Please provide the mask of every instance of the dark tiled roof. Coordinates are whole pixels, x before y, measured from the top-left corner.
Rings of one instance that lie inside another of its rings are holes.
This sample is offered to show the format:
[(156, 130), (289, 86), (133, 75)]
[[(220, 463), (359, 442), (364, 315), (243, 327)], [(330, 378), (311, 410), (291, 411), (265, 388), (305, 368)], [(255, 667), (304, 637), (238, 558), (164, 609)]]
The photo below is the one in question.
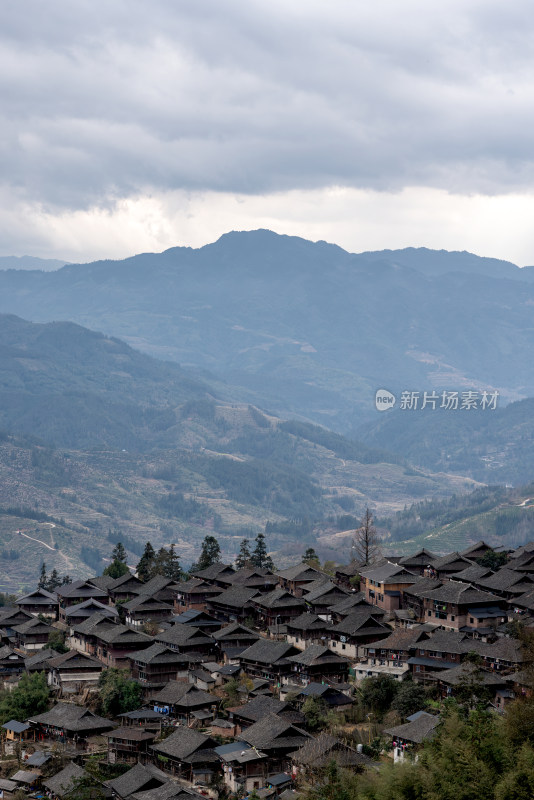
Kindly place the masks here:
[(239, 609), (244, 608), (252, 598), (259, 595), (256, 588), (239, 585), (234, 585), (222, 592), (222, 593), (211, 598), (210, 601), (217, 604)]
[(262, 749), (279, 746), (282, 747), (291, 747), (296, 750), (303, 745), (310, 736), (300, 729), (281, 717), (274, 714), (268, 714), (243, 732), (240, 737), (253, 746)]
[(316, 579), (321, 575), (320, 571), (304, 563), (300, 563), (296, 565), (283, 570), (276, 571), (276, 575), (290, 581), (301, 580), (311, 581)]
[(211, 705), (217, 703), (217, 698), (189, 683), (177, 681), (171, 681), (162, 689), (153, 695), (151, 699), (158, 703), (173, 705), (178, 705), (182, 707), (196, 707), (200, 705)]
[(277, 588), (266, 594), (258, 596), (254, 599), (254, 603), (259, 606), (267, 609), (278, 608), (286, 608), (298, 606), (304, 607), (306, 603), (301, 599), (297, 598), (286, 590), (281, 588)]
[(423, 596), (424, 592), (437, 588), (443, 584), (443, 582), (437, 579), (424, 577), (418, 579), (417, 582), (407, 588), (403, 589), (403, 594), (411, 596), (419, 597)]
[(317, 663), (342, 663), (346, 664), (347, 662), (342, 658), (334, 653), (327, 647), (320, 645), (310, 645), (304, 650), (295, 655), (287, 657), (289, 661), (306, 666), (311, 666)]
[(468, 584), (453, 580), (449, 580), (444, 582), (441, 586), (420, 593), (420, 596), (439, 602), (448, 602), (465, 605), (466, 604), (475, 605), (481, 603), (490, 603), (494, 605), (499, 602), (499, 598), (492, 594), (474, 589)]
[(231, 565), (218, 562), (205, 569), (195, 572), (193, 576), (197, 578), (212, 580), (216, 579), (221, 573), (225, 573), (232, 574), (235, 572)]
[(48, 633), (53, 630), (49, 624), (42, 622), (37, 617), (33, 617), (30, 620), (14, 627), (13, 630), (18, 634), (23, 634), (21, 635), (29, 634)]
[(218, 641), (227, 639), (232, 640), (241, 640), (245, 637), (253, 637), (258, 640), (261, 636), (255, 631), (238, 622), (234, 622), (220, 629), (212, 634), (213, 638)]
[(67, 669), (69, 668), (76, 669), (93, 667), (103, 669), (103, 665), (99, 660), (88, 655), (75, 650), (70, 650), (69, 652), (62, 654), (50, 659), (48, 662), (48, 666), (52, 668), (60, 668)]
[(395, 738), (401, 738), (414, 743), (420, 743), (426, 739), (432, 738), (440, 721), (439, 717), (428, 714), (425, 712), (411, 722), (388, 729), (383, 732)]
[(38, 715), (29, 717), (30, 722), (53, 726), (63, 728), (68, 731), (79, 732), (102, 729), (110, 729), (115, 725), (107, 719), (97, 716), (87, 709), (73, 704), (60, 702), (48, 711)]
[(322, 765), (333, 758), (339, 766), (371, 765), (372, 761), (369, 757), (343, 744), (336, 737), (324, 732), (309, 741), (295, 753), (292, 756), (292, 760), (299, 764), (310, 765)]
[(50, 778), (43, 781), (43, 785), (53, 794), (62, 797), (72, 790), (75, 781), (85, 776), (85, 772), (83, 768), (71, 762), (63, 769)]
[(24, 663), (26, 671), (38, 670), (36, 669), (43, 670), (49, 661), (57, 656), (57, 652), (49, 648), (42, 648), (34, 655), (24, 659)]
[(180, 623), (176, 623), (162, 633), (156, 635), (156, 639), (158, 643), (166, 643), (178, 646), (193, 645), (198, 646), (208, 644), (213, 641), (213, 638), (194, 626)]
[(266, 664), (273, 664), (295, 652), (296, 648), (286, 642), (278, 642), (265, 639), (261, 639), (256, 642), (244, 650), (241, 654), (241, 659), (258, 662)]
[(210, 750), (215, 746), (215, 742), (209, 737), (189, 728), (182, 726), (178, 726), (173, 734), (157, 745), (153, 748), (156, 752), (171, 756), (176, 759), (190, 761), (194, 753), (200, 750)]
[(269, 696), (261, 695), (251, 700), (244, 705), (237, 708), (232, 709), (233, 713), (239, 717), (247, 720), (255, 722), (261, 719), (268, 714), (278, 714), (288, 707), (288, 703), (281, 701)]
[(451, 575), (452, 579), (464, 582), (477, 582), (482, 578), (486, 578), (492, 575), (493, 571), (489, 568), (478, 565), (473, 565)]
[(375, 631), (387, 633), (392, 629), (382, 624), (381, 620), (376, 620), (371, 607), (360, 610), (355, 610), (348, 615), (340, 622), (333, 626), (328, 630), (332, 633), (338, 633), (352, 635), (358, 632), (367, 633)]
[(300, 615), (286, 624), (289, 629), (293, 629), (301, 631), (317, 630), (321, 631), (328, 627), (328, 623), (316, 614), (307, 612)]
[(58, 603), (57, 595), (40, 588), (26, 595), (19, 598), (14, 602), (18, 605), (39, 605), (37, 604), (48, 605)]
[(531, 585), (534, 590), (534, 583), (532, 580), (528, 581), (524, 573), (519, 573), (504, 566), (488, 578), (479, 580), (480, 585), (491, 590), (500, 591), (505, 591), (509, 589), (520, 582), (525, 581)]
[(145, 765), (137, 764), (122, 775), (108, 782), (109, 787), (115, 792), (118, 797), (125, 798), (142, 789), (155, 779), (159, 781), (161, 786), (168, 781), (168, 776), (157, 768), (151, 765)]
[(373, 580), (380, 584), (389, 581), (396, 583), (415, 583), (420, 577), (412, 573), (401, 565), (389, 562), (379, 566), (363, 570), (361, 574), (367, 579)]

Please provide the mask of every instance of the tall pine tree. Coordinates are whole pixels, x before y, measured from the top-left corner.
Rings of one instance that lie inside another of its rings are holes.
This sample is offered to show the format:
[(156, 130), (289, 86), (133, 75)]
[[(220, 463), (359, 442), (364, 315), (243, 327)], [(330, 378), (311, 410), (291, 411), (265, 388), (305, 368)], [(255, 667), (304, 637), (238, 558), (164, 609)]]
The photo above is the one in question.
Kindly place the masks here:
[(252, 558), (249, 541), (247, 538), (244, 538), (241, 543), (239, 552), (236, 558), (235, 563), (235, 568), (240, 569), (251, 566), (252, 562)]
[(266, 569), (273, 570), (274, 566), (272, 560), (268, 554), (265, 541), (265, 535), (261, 532), (256, 536), (255, 543), (255, 547), (251, 557), (251, 562), (253, 566)]
[(138, 578), (144, 582), (148, 581), (152, 575), (154, 567), (156, 554), (150, 540), (145, 545), (144, 551), (139, 562), (138, 562), (136, 570)]

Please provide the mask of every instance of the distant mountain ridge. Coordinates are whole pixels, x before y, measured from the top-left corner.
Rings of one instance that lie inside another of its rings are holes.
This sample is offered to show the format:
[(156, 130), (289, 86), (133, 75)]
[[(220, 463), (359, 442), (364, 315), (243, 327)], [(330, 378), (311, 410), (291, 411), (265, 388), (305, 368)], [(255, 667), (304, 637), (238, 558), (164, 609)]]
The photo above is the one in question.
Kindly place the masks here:
[(69, 263), (68, 260), (48, 259), (30, 256), (0, 256), (0, 270), (6, 270), (10, 269), (21, 270), (34, 270), (53, 271), (58, 269)]
[(367, 504), (386, 513), (425, 497), (439, 498), (468, 491), (474, 483), (461, 477), (438, 475), (410, 468), (402, 459), (306, 422), (281, 419), (244, 402), (235, 402), (236, 388), (195, 378), (177, 365), (137, 352), (122, 341), (68, 322), (31, 323), (12, 315), (0, 316), (0, 591), (33, 584), (42, 558), (62, 571), (84, 576), (110, 552), (109, 532), (119, 531), (133, 557), (149, 538), (156, 546), (177, 542), (181, 556), (193, 560), (206, 533), (219, 536), (225, 557), (234, 558), (243, 536), (252, 537), (269, 524), (269, 546), (284, 558), (292, 553), (301, 558), (303, 540), (317, 545), (317, 534), (332, 534), (332, 541), (326, 541), (321, 552), (340, 552), (343, 561), (348, 540), (338, 534), (356, 524)]
[(0, 271), (0, 311), (36, 321), (67, 319), (122, 339), (146, 353), (216, 374), (220, 380), (242, 387), (251, 402), (273, 409), (277, 413), (314, 421), (346, 434), (375, 417), (374, 396), (376, 389), (405, 390), (476, 388), (500, 390), (504, 402), (534, 395), (534, 327), (531, 320), (534, 301), (533, 269), (462, 253), (413, 249), (353, 255), (336, 245), (261, 231), (227, 233), (214, 243), (198, 249), (179, 247), (157, 254), (141, 254), (125, 260), (72, 265), (50, 272)]

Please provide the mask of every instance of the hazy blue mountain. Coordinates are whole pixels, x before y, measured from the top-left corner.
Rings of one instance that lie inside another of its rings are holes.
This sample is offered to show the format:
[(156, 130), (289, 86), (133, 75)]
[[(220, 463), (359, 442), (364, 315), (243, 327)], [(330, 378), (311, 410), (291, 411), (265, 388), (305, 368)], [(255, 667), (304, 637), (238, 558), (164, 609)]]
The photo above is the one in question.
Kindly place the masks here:
[(284, 421), (249, 404), (229, 401), (224, 393), (237, 391), (221, 384), (221, 391), (178, 366), (138, 352), (121, 341), (68, 322), (30, 323), (12, 315), (0, 316), (0, 590), (20, 591), (34, 583), (43, 557), (48, 565), (77, 576), (87, 575), (110, 553), (109, 531), (120, 532), (134, 563), (148, 537), (156, 546), (177, 542), (181, 556), (193, 561), (207, 532), (219, 536), (225, 558), (234, 558), (242, 538), (266, 529), (270, 547), (283, 558), (300, 559), (305, 541), (318, 548), (323, 556), (345, 560), (352, 531), (367, 506), (387, 513), (423, 498), (442, 498), (466, 492), (473, 486), (472, 480), (411, 469), (404, 460), (303, 421)]
[(0, 310), (37, 321), (67, 319), (121, 338), (146, 353), (210, 371), (223, 380), (246, 389), (249, 399), (283, 414), (310, 419), (345, 433), (374, 418), (374, 392), (381, 387), (394, 391), (436, 388), (497, 387), (508, 400), (534, 395), (534, 342), (532, 269), (462, 253), (435, 252), (422, 249), (353, 255), (334, 245), (260, 231), (224, 234), (217, 242), (198, 249), (173, 248), (160, 254), (142, 254), (125, 260), (66, 266), (52, 273), (14, 271), (0, 272)]
[(7, 270), (11, 269), (22, 270), (31, 270), (54, 271), (64, 266), (67, 262), (66, 260), (50, 259), (46, 259), (30, 256), (0, 256), (0, 270)]
[(495, 410), (464, 411), (438, 410), (412, 411), (395, 409), (380, 415), (375, 422), (360, 429), (358, 434), (369, 446), (382, 447), (387, 446), (413, 463), (435, 471), (445, 471), (469, 476), (479, 481), (490, 484), (510, 484), (516, 486), (530, 482), (534, 474), (534, 399), (529, 398)]

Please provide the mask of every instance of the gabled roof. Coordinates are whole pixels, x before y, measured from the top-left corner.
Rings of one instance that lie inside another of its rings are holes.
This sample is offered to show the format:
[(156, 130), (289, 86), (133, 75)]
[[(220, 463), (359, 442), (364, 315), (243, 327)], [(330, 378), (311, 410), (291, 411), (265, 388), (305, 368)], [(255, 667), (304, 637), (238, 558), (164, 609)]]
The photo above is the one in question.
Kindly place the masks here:
[(356, 610), (346, 616), (343, 620), (329, 628), (330, 633), (337, 633), (353, 635), (359, 632), (369, 634), (375, 632), (381, 632), (388, 633), (391, 629), (384, 625), (380, 620), (375, 618), (374, 613), (369, 606), (369, 609)]
[(451, 579), (469, 583), (479, 582), (481, 578), (488, 578), (493, 574), (493, 570), (476, 564), (477, 565), (472, 565), (458, 572), (451, 575)]
[(306, 666), (311, 666), (315, 664), (319, 664), (334, 663), (338, 664), (342, 663), (347, 664), (346, 660), (332, 652), (328, 647), (321, 645), (310, 645), (304, 650), (292, 656), (287, 657), (289, 661)]
[(262, 663), (269, 665), (274, 664), (283, 658), (286, 658), (298, 651), (296, 648), (286, 642), (280, 642), (264, 639), (260, 639), (244, 650), (240, 655), (240, 659)]
[(268, 609), (279, 608), (287, 608), (296, 606), (305, 607), (303, 599), (297, 598), (285, 589), (281, 588), (277, 588), (266, 594), (260, 595), (254, 599), (255, 605)]
[(161, 786), (169, 780), (168, 775), (150, 764), (145, 765), (137, 764), (122, 775), (117, 778), (110, 780), (107, 784), (119, 798), (124, 798), (128, 797), (134, 793), (143, 790), (143, 788), (151, 784), (155, 784)]
[(422, 640), (428, 638), (428, 634), (420, 629), (399, 629), (393, 631), (387, 638), (380, 640), (379, 645), (380, 649), (393, 650), (397, 651), (408, 650), (413, 647)]
[(159, 600), (151, 594), (140, 594), (129, 600), (123, 604), (123, 608), (129, 612), (133, 612), (141, 610), (156, 611), (168, 611), (169, 615), (173, 615), (173, 607), (169, 604)]
[(448, 685), (453, 686), (461, 685), (465, 683), (466, 679), (472, 678), (476, 678), (476, 682), (488, 686), (506, 685), (509, 676), (502, 676), (479, 668), (475, 665), (467, 662), (445, 670), (441, 671), (435, 675), (442, 682)]
[[(313, 603), (319, 600), (327, 597), (331, 594), (338, 597), (340, 595), (349, 594), (349, 591), (328, 580), (308, 591), (313, 584), (309, 584), (307, 587), (303, 587), (304, 595), (304, 600), (308, 603)], [(337, 599), (332, 598), (332, 602), (337, 602)]]
[(76, 625), (72, 626), (72, 630), (76, 633), (85, 634), (87, 635), (100, 633), (102, 631), (116, 627), (116, 623), (106, 616), (99, 612), (95, 612), (94, 614)]
[(189, 662), (191, 657), (187, 654), (182, 654), (169, 648), (163, 644), (155, 643), (145, 649), (127, 654), (130, 660), (144, 664), (156, 664), (171, 663), (173, 664)]
[(44, 605), (57, 604), (58, 602), (57, 595), (50, 592), (42, 588), (38, 588), (30, 593), (17, 599), (15, 602), (18, 605)]
[(131, 643), (139, 643), (152, 641), (151, 637), (143, 633), (132, 630), (125, 625), (117, 624), (113, 624), (108, 628), (100, 628), (97, 632), (98, 638), (108, 644)]
[(113, 580), (107, 587), (108, 591), (113, 591), (124, 586), (126, 584), (131, 584), (132, 587), (139, 587), (143, 585), (141, 580), (131, 573), (128, 572), (123, 575)]
[(71, 650), (66, 653), (62, 654), (50, 659), (47, 664), (51, 668), (71, 669), (94, 668), (98, 668), (102, 671), (104, 667), (98, 659), (92, 657), (85, 653), (80, 652), (76, 650)]
[(215, 631), (212, 635), (214, 639), (218, 641), (223, 640), (240, 640), (245, 636), (248, 638), (252, 637), (256, 640), (262, 637), (255, 631), (238, 622), (235, 622), (221, 628), (219, 631)]
[(400, 565), (416, 567), (423, 567), (429, 565), (431, 560), (435, 560), (438, 556), (430, 551), (423, 548), (412, 554), (401, 558), (397, 561)]
[(18, 634), (23, 634), (21, 635), (29, 634), (50, 633), (53, 629), (49, 624), (41, 621), (38, 617), (32, 617), (31, 619), (19, 625), (14, 626), (13, 630)]
[(443, 581), (433, 578), (421, 577), (412, 585), (402, 590), (404, 595), (419, 597), (423, 596), (426, 591), (437, 588), (443, 585)]
[(373, 580), (378, 583), (392, 582), (393, 583), (415, 583), (420, 577), (412, 573), (401, 565), (391, 562), (387, 562), (376, 567), (369, 569), (364, 569), (360, 574), (368, 580)]
[(88, 617), (93, 613), (99, 613), (106, 617), (119, 617), (118, 612), (114, 606), (103, 604), (94, 598), (89, 598), (81, 603), (67, 607), (64, 612), (67, 619), (72, 616), (80, 615), (80, 612), (88, 612), (84, 615)]
[(322, 766), (329, 760), (334, 759), (339, 766), (350, 767), (348, 766), (367, 765), (372, 764), (372, 759), (341, 742), (335, 737), (322, 731), (319, 735), (305, 743), (297, 752), (292, 755), (292, 760), (299, 764)]
[(103, 597), (107, 598), (107, 592), (101, 589), (99, 589), (88, 581), (78, 580), (68, 584), (64, 584), (57, 588), (57, 595), (63, 597)]
[(217, 744), (212, 738), (204, 735), (192, 729), (182, 726), (178, 726), (173, 734), (160, 743), (154, 746), (153, 750), (159, 753), (172, 756), (173, 758), (185, 761), (189, 761), (195, 752), (201, 750), (210, 750)]
[(313, 581), (320, 577), (321, 572), (305, 563), (300, 563), (286, 569), (277, 571), (275, 574), (284, 579), (292, 581)]
[(528, 574), (520, 573), (506, 567), (503, 567), (487, 578), (479, 580), (480, 585), (491, 590), (498, 591), (502, 591), (511, 590), (516, 584), (525, 583), (525, 590), (530, 583), (534, 590), (534, 578)]
[(310, 612), (305, 612), (287, 623), (288, 629), (293, 629), (301, 631), (307, 631), (312, 630), (323, 631), (328, 627), (328, 623), (318, 615)]
[(463, 583), (458, 581), (449, 580), (444, 582), (441, 586), (421, 592), (420, 596), (437, 602), (450, 603), (465, 605), (489, 604), (496, 605), (503, 600), (492, 594), (472, 588), (470, 584)]
[(75, 780), (78, 780), (86, 775), (84, 769), (73, 762), (71, 762), (63, 769), (50, 778), (44, 780), (43, 784), (51, 793), (60, 797), (64, 796), (73, 789)]
[(163, 590), (175, 586), (175, 582), (173, 579), (157, 574), (152, 579), (145, 583), (141, 583), (136, 591), (141, 595), (154, 595)]
[(242, 706), (231, 709), (233, 714), (246, 720), (255, 722), (261, 719), (268, 714), (278, 714), (288, 707), (288, 703), (281, 701), (269, 696), (259, 695)]
[(213, 641), (212, 637), (193, 625), (188, 625), (176, 623), (168, 629), (156, 635), (156, 642), (165, 644), (168, 643), (176, 646), (195, 645), (199, 645), (208, 644)]
[(395, 738), (401, 738), (414, 743), (420, 743), (426, 739), (430, 739), (435, 733), (436, 729), (440, 722), (440, 718), (424, 712), (411, 722), (388, 729), (383, 732)]
[(109, 729), (114, 727), (114, 723), (109, 720), (98, 716), (86, 708), (69, 703), (59, 702), (48, 711), (38, 715), (28, 717), (29, 722), (63, 728), (68, 731), (79, 732), (101, 729)]
[(33, 655), (24, 659), (24, 664), (26, 671), (39, 670), (43, 670), (50, 660), (57, 656), (57, 652), (49, 648), (43, 648)]
[(106, 575), (96, 576), (88, 579), (88, 583), (93, 584), (96, 588), (101, 589), (107, 592), (108, 587), (113, 583), (115, 579), (110, 576)]
[(241, 738), (253, 746), (262, 749), (266, 749), (276, 747), (282, 747), (296, 750), (302, 746), (310, 738), (310, 735), (283, 718), (274, 714), (268, 714), (241, 733)]
[(202, 579), (213, 580), (222, 575), (231, 575), (235, 573), (235, 571), (231, 565), (220, 562), (216, 562), (206, 569), (193, 573), (193, 577)]
[(234, 585), (222, 592), (222, 593), (211, 598), (209, 602), (227, 606), (233, 608), (242, 609), (249, 603), (251, 599), (259, 595), (259, 594), (256, 588), (239, 585)]
[(453, 552), (437, 558), (433, 559), (430, 563), (433, 568), (438, 571), (440, 570), (451, 571), (458, 571), (462, 568), (462, 564), (466, 566), (466, 567), (473, 563), (473, 562), (463, 556), (458, 552)]
[(163, 689), (152, 695), (151, 699), (157, 703), (162, 703), (166, 705), (179, 705), (182, 707), (195, 707), (201, 705), (211, 705), (217, 703), (217, 698), (189, 683), (177, 681), (170, 681)]
[[(365, 600), (365, 592), (361, 591), (349, 594), (344, 598), (335, 602), (336, 603), (328, 607), (333, 614), (346, 615), (355, 608), (361, 606), (371, 608), (370, 604)], [(374, 609), (375, 613), (383, 615), (386, 613), (383, 610), (375, 607)]]
[(460, 555), (467, 557), (469, 557), (473, 554), (477, 554), (481, 550), (492, 550), (493, 548), (482, 540), (479, 541), (465, 549), (461, 551)]

